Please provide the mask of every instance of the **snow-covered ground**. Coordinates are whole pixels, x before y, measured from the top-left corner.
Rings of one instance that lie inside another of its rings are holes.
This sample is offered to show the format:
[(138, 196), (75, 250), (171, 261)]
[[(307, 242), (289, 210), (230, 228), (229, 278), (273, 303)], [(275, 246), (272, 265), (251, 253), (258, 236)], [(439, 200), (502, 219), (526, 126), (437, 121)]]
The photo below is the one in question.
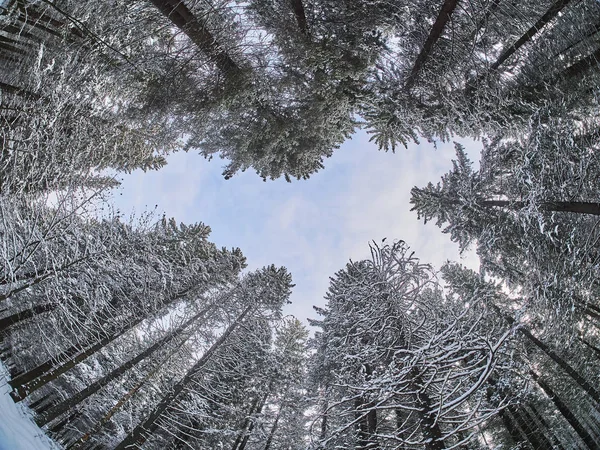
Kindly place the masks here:
[(8, 374), (4, 366), (0, 362), (0, 450), (57, 450), (60, 448), (49, 439), (37, 425), (33, 422), (31, 414), (25, 406), (19, 404), (15, 404), (9, 395), (11, 390), (8, 384)]

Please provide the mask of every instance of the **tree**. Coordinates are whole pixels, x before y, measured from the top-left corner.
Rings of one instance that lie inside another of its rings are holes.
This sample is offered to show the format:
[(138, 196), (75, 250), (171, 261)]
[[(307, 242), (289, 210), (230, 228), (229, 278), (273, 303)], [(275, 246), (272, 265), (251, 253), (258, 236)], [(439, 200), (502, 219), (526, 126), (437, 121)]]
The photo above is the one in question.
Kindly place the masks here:
[(403, 242), (392, 245), (372, 246), (372, 259), (350, 264), (333, 278), (327, 297), (327, 309), (317, 310), (324, 318), (316, 323), (322, 330), (317, 337), (319, 357), (316, 368), (321, 374), (321, 382), (328, 387), (329, 399), (327, 428), (319, 443), (324, 449), (339, 446), (367, 449), (398, 445), (408, 448), (436, 449), (467, 442), (474, 436), (468, 431), (492, 417), (505, 405), (504, 399), (494, 406), (488, 403), (483, 393), (488, 379), (505, 365), (504, 349), (511, 331), (488, 317), (476, 298), (456, 298), (444, 296), (429, 267), (418, 262)]

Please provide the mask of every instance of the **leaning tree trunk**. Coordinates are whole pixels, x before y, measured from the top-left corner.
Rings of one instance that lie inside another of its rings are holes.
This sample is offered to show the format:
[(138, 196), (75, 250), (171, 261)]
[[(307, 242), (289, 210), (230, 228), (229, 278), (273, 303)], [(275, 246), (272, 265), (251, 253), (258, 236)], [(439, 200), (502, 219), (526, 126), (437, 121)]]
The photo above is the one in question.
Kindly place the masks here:
[[(139, 316), (133, 318), (131, 322), (127, 323), (120, 327), (113, 330), (101, 340), (94, 343), (89, 341), (83, 344), (75, 345), (34, 368), (10, 380), (9, 384), (13, 389), (10, 395), (16, 403), (26, 398), (31, 393), (43, 386), (74, 367), (82, 361), (92, 355), (141, 323), (148, 317), (144, 316)], [(186, 289), (170, 298), (169, 300), (161, 305), (163, 307), (167, 306), (182, 298), (190, 290)], [(86, 344), (90, 346), (85, 348)]]
[(221, 72), (227, 76), (236, 75), (241, 74), (241, 69), (226, 51), (221, 47), (216, 39), (204, 23), (196, 17), (192, 11), (188, 9), (182, 0), (150, 0), (151, 3), (179, 29), (188, 36), (191, 41), (218, 67)]
[(553, 402), (563, 416), (573, 428), (581, 439), (590, 450), (596, 449), (597, 445), (592, 437), (566, 404), (557, 396), (548, 384), (535, 373), (531, 372), (533, 377), (540, 387)]
[(511, 56), (525, 44), (531, 40), (543, 27), (556, 17), (561, 11), (572, 0), (557, 0), (535, 24), (513, 44), (502, 53), (499, 57), (490, 67), (490, 71), (493, 71), (497, 69)]
[(255, 422), (251, 419), (253, 415), (261, 412), (263, 408), (266, 403), (269, 393), (268, 391), (267, 393), (261, 396), (257, 396), (252, 403), (247, 415), (242, 425), (241, 430), (236, 438), (232, 447), (232, 450), (242, 450), (245, 446), (249, 438), (250, 433), (252, 430)]
[(280, 408), (277, 414), (268, 436), (267, 440), (263, 449), (264, 450), (270, 450), (270, 448), (272, 444), (274, 436), (277, 431), (279, 422), (281, 415), (283, 407), (284, 406), (280, 406)]
[[(583, 214), (600, 215), (600, 203), (571, 201), (559, 201), (557, 202), (547, 201), (541, 203), (538, 207), (542, 210), (553, 212), (567, 212)], [(495, 207), (506, 208), (516, 210), (521, 209), (529, 205), (527, 202), (520, 201), (500, 200), (481, 200), (481, 206), (488, 207)]]
[(6, 317), (0, 319), (0, 340), (2, 339), (2, 335), (6, 330), (9, 327), (16, 324), (35, 316), (54, 310), (59, 305), (56, 303), (49, 303), (45, 304), (37, 305), (29, 309), (18, 312)]
[[(600, 393), (572, 367), (546, 344), (541, 341), (537, 338), (527, 329), (522, 326), (517, 328), (519, 332), (525, 336), (530, 341), (548, 357), (553, 361), (577, 383), (596, 403), (600, 404)], [(515, 324), (515, 319), (502, 313), (496, 305), (490, 304), (493, 309), (511, 325)]]
[(419, 74), (432, 51), (434, 46), (441, 36), (448, 22), (458, 3), (458, 0), (445, 0), (437, 17), (423, 46), (405, 83), (405, 89), (410, 90), (413, 86)]
[(207, 364), (217, 350), (224, 344), (232, 333), (241, 323), (246, 316), (252, 309), (252, 305), (249, 305), (196, 363), (187, 373), (161, 400), (150, 414), (128, 434), (122, 442), (116, 446), (114, 450), (121, 450), (144, 443), (149, 435), (154, 432), (158, 425), (157, 422), (166, 412), (169, 407), (176, 401), (178, 396), (183, 392), (184, 388), (193, 382), (193, 379), (200, 369)]
[(97, 392), (102, 388), (114, 380), (122, 375), (128, 370), (147, 358), (160, 349), (167, 345), (176, 338), (180, 337), (181, 333), (211, 310), (214, 307), (211, 305), (198, 313), (176, 329), (171, 331), (164, 337), (132, 359), (126, 362), (105, 376), (90, 385), (78, 393), (58, 404), (52, 407), (47, 411), (35, 418), (36, 423), (40, 426), (43, 426), (66, 412), (73, 407)]

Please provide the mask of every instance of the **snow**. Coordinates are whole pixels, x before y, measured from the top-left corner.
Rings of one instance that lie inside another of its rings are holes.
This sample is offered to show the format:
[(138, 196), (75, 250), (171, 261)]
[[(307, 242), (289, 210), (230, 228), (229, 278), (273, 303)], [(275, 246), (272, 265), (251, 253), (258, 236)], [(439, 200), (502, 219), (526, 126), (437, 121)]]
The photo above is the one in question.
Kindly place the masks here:
[(33, 422), (30, 411), (24, 406), (19, 404), (15, 404), (9, 395), (11, 389), (8, 383), (8, 374), (4, 366), (0, 362), (0, 450), (58, 450), (60, 447), (51, 441), (37, 425)]

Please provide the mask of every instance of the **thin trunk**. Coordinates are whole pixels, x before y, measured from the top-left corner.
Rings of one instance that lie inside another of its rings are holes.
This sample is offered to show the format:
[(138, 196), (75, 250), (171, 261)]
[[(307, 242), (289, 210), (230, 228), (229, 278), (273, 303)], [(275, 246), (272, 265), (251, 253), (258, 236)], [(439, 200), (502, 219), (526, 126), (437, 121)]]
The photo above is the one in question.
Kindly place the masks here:
[(531, 38), (547, 24), (557, 16), (560, 12), (571, 0), (557, 0), (535, 24), (513, 44), (501, 54), (499, 58), (490, 66), (490, 71), (493, 71), (497, 69), (511, 56), (521, 47), (526, 43), (531, 40)]
[(600, 356), (600, 348), (588, 342), (581, 337), (577, 338), (584, 344), (591, 349)]
[[(521, 326), (516, 329), (528, 339), (553, 361), (564, 371), (571, 376), (571, 378), (599, 404), (600, 404), (600, 393), (571, 366), (544, 343), (534, 336), (529, 330), (522, 326)], [(492, 308), (511, 325), (516, 323), (515, 319), (502, 313), (496, 305), (491, 304)]]
[(553, 447), (547, 447), (550, 448), (556, 448), (559, 450), (564, 450), (564, 448), (560, 441), (554, 432), (552, 428), (544, 418), (543, 416), (535, 406), (535, 405), (531, 403), (528, 405), (532, 412), (532, 416), (542, 425), (543, 429), (547, 431), (550, 435), (553, 445)]
[[(568, 201), (563, 202), (543, 202), (539, 205), (540, 209), (547, 211), (560, 212), (568, 212), (595, 215), (600, 215), (600, 203)], [(520, 209), (528, 205), (528, 203), (521, 201), (499, 200), (481, 200), (481, 205), (485, 207), (497, 207), (513, 209)]]
[(283, 407), (284, 406), (281, 406), (277, 414), (274, 422), (269, 433), (269, 435), (266, 442), (264, 447), (263, 450), (270, 450), (271, 445), (275, 434), (278, 428), (278, 425), (281, 414)]
[(425, 450), (442, 450), (446, 448), (442, 438), (442, 431), (436, 421), (436, 416), (435, 411), (432, 411), (431, 406), (432, 402), (425, 391), (416, 394), (416, 405), (418, 409), (417, 413), (420, 419), (421, 424), (420, 427), (425, 443)]
[(549, 60), (557, 60), (560, 56), (565, 54), (567, 52), (587, 39), (592, 37), (600, 31), (600, 23), (598, 23), (587, 33), (577, 41), (569, 45), (553, 55)]
[(223, 50), (207, 27), (205, 23), (201, 22), (186, 6), (182, 0), (148, 0), (179, 29), (188, 36), (193, 43), (212, 61), (213, 61), (222, 73), (229, 76), (233, 75), (237, 75), (242, 72), (240, 68), (225, 50)]
[(194, 377), (203, 366), (206, 365), (213, 355), (228, 338), (251, 310), (252, 306), (250, 304), (241, 314), (227, 329), (202, 357), (170, 391), (167, 395), (165, 395), (150, 414), (128, 434), (125, 438), (114, 450), (122, 450), (145, 442), (147, 438), (158, 426), (157, 422), (178, 397), (186, 386), (192, 382)]
[(536, 422), (534, 417), (524, 408), (519, 408), (518, 413), (526, 428), (529, 442), (531, 443), (534, 449), (552, 449), (552, 442), (548, 439), (544, 433), (544, 430), (539, 427)]
[(249, 410), (247, 415), (242, 425), (241, 430), (233, 444), (232, 450), (239, 450), (242, 443), (252, 422), (251, 418), (259, 409), (262, 410), (266, 401), (267, 397), (263, 396), (261, 402), (261, 397), (257, 396), (252, 403)]
[[(245, 450), (246, 447), (253, 430), (256, 424), (255, 420), (250, 419), (250, 422), (241, 442), (237, 450)], [(258, 406), (255, 414), (260, 414), (268, 398), (269, 392), (267, 392), (263, 397), (262, 401)]]
[(39, 276), (17, 288), (13, 289), (5, 294), (0, 295), (0, 301), (6, 300), (12, 296), (33, 286), (40, 283), (45, 280), (51, 277), (54, 273), (53, 272)]
[[(357, 417), (358, 445), (357, 450), (369, 450), (379, 448), (375, 435), (377, 431), (377, 413), (374, 402), (369, 402), (364, 396), (360, 396), (355, 399), (355, 403), (354, 405)], [(367, 381), (371, 379), (373, 371), (370, 364), (364, 364), (365, 372), (365, 377)]]
[(501, 409), (499, 413), (502, 420), (504, 426), (510, 435), (512, 440), (513, 440), (513, 444), (518, 445), (523, 441), (523, 437), (521, 432), (515, 422), (515, 419), (509, 413), (508, 409)]
[(27, 310), (21, 311), (4, 318), (0, 319), (0, 334), (5, 331), (8, 327), (40, 314), (52, 311), (57, 307), (58, 303), (49, 303), (47, 304), (37, 305)]
[(594, 440), (585, 428), (579, 421), (569, 408), (554, 392), (546, 382), (533, 372), (531, 372), (533, 377), (540, 387), (553, 402), (563, 416), (573, 428), (581, 439), (590, 450), (598, 448)]
[(529, 90), (535, 95), (539, 90), (543, 90), (546, 84), (554, 84), (560, 81), (567, 80), (573, 82), (577, 81), (577, 79), (590, 69), (597, 66), (600, 59), (600, 48), (596, 50), (596, 51), (564, 69), (545, 82), (543, 82)]
[(105, 424), (136, 394), (163, 366), (183, 345), (187, 341), (183, 340), (178, 347), (174, 349), (164, 358), (125, 394), (94, 426), (79, 439), (68, 446), (67, 449), (81, 449), (89, 439), (95, 434), (102, 429)]
[(304, 35), (308, 35), (308, 27), (306, 18), (305, 11), (302, 0), (290, 0), (297, 23), (300, 30)]
[(436, 20), (433, 25), (427, 38), (415, 62), (410, 74), (405, 83), (405, 89), (410, 90), (413, 86), (421, 70), (438, 40), (441, 36), (450, 18), (458, 3), (458, 0), (445, 0)]
[[(15, 402), (21, 401), (29, 394), (73, 367), (86, 358), (118, 338), (144, 321), (146, 316), (134, 317), (131, 322), (123, 325), (119, 328), (113, 329), (111, 333), (98, 342), (88, 341), (82, 344), (72, 346), (58, 355), (30, 370), (9, 381), (10, 386), (14, 389), (11, 396)], [(189, 290), (189, 288), (176, 294), (166, 302), (161, 305), (167, 306), (184, 297)]]
[(123, 364), (105, 376), (90, 385), (83, 390), (62, 402), (52, 407), (45, 413), (35, 418), (36, 423), (40, 426), (42, 426), (53, 420), (98, 391), (111, 382), (122, 375), (128, 370), (150, 356), (155, 352), (171, 342), (175, 338), (180, 336), (183, 331), (206, 314), (213, 306), (211, 305), (198, 313), (187, 321), (182, 325), (169, 333), (164, 337), (132, 359)]

